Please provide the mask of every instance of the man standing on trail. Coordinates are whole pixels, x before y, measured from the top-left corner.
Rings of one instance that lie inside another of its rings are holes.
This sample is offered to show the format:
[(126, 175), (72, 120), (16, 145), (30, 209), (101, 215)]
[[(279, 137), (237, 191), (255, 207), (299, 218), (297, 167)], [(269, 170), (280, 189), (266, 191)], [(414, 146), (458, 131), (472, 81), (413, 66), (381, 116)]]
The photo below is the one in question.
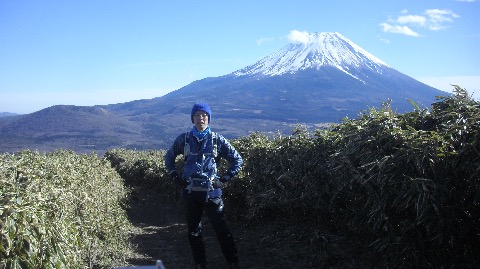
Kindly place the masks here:
[[(221, 188), (222, 183), (226, 183), (239, 173), (243, 161), (240, 155), (230, 143), (223, 136), (211, 131), (209, 124), (213, 113), (207, 103), (196, 103), (191, 110), (191, 120), (194, 125), (191, 131), (179, 135), (165, 155), (165, 164), (168, 172), (175, 181), (183, 190), (183, 196), (185, 204), (189, 243), (191, 247), (196, 268), (206, 268), (205, 247), (202, 236), (202, 225), (201, 220), (204, 210), (211, 221), (226, 260), (231, 268), (239, 268), (236, 247), (232, 235), (227, 227)], [(220, 158), (226, 159), (230, 165), (225, 175), (217, 176), (217, 167)], [(176, 156), (183, 154), (185, 165), (181, 174), (177, 172), (175, 162)]]

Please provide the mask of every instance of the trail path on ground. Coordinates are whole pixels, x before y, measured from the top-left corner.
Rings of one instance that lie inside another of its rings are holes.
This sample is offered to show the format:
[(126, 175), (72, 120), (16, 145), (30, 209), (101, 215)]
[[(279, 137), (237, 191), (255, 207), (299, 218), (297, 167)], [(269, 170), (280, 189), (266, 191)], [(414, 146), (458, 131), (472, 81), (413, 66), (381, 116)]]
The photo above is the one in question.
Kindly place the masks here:
[[(130, 206), (128, 213), (131, 222), (138, 228), (136, 233), (132, 236), (132, 243), (137, 246), (137, 255), (127, 260), (134, 265), (154, 265), (156, 260), (161, 259), (167, 269), (176, 269), (193, 268), (191, 253), (186, 234), (186, 225), (182, 206), (169, 200), (153, 190), (142, 187), (134, 187)], [(308, 264), (308, 249), (299, 245), (299, 242), (291, 242), (285, 243), (282, 239), (282, 231), (277, 229), (274, 225), (267, 224), (250, 228), (243, 224), (237, 224), (229, 222), (228, 224), (235, 239), (237, 245), (241, 268), (252, 268), (256, 269), (269, 268), (315, 268)], [(227, 267), (214, 232), (208, 219), (204, 218), (204, 235), (209, 269), (222, 269)], [(303, 264), (291, 259), (296, 256), (301, 260), (307, 261)], [(306, 253), (291, 253), (299, 250)]]

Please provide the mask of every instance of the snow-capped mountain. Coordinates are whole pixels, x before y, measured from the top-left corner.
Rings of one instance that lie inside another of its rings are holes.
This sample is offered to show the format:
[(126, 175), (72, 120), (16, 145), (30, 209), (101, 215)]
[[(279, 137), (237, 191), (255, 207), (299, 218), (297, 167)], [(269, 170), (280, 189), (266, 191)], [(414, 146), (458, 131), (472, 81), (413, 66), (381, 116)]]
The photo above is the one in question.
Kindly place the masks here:
[(257, 75), (272, 76), (282, 75), (288, 73), (292, 74), (302, 70), (310, 69), (314, 69), (318, 70), (325, 66), (332, 66), (354, 78), (359, 79), (351, 69), (367, 68), (381, 74), (384, 67), (388, 67), (388, 65), (382, 61), (337, 32), (323, 32), (321, 33), (310, 33), (306, 42), (299, 43), (290, 43), (278, 51), (262, 59), (256, 63), (234, 72), (233, 75), (238, 76), (253, 76)]
[(391, 99), (392, 108), (400, 112), (412, 111), (413, 107), (408, 100), (414, 101), (421, 107), (430, 105), (436, 100), (436, 96), (447, 94), (422, 83), (392, 68), (381, 60), (354, 43), (339, 33), (333, 33), (302, 33), (302, 38), (294, 39), (303, 42), (293, 42), (253, 64), (223, 76), (199, 80), (163, 97), (174, 102), (181, 99), (202, 100), (218, 105), (221, 109), (217, 112), (219, 117), (233, 118), (244, 117), (290, 122), (335, 122), (344, 117), (355, 118), (360, 111), (379, 106)]

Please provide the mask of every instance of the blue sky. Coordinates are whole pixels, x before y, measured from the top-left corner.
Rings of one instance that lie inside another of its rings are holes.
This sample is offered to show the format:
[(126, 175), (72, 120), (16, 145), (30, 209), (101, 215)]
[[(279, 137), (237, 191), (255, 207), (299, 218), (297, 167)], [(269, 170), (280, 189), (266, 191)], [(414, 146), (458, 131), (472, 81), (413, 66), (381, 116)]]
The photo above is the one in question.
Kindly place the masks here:
[(306, 0), (287, 1), (283, 0), (204, 1), (120, 0), (0, 0), (0, 112), (29, 113), (57, 104), (74, 105), (103, 105), (158, 97), (202, 78), (221, 76), (245, 67), (280, 49), (289, 43), (288, 36), (292, 31), (321, 32), (338, 32), (400, 72), (449, 93), (454, 88), (449, 84), (458, 84), (480, 99), (480, 0), (400, 0), (396, 1), (374, 0), (353, 1), (349, 0), (324, 1)]

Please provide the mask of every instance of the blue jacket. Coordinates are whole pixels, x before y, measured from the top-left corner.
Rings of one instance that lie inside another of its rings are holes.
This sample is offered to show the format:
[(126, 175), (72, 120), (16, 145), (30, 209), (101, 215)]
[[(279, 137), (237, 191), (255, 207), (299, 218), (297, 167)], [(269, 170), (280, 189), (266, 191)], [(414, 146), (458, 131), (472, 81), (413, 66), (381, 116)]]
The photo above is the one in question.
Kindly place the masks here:
[[(211, 180), (222, 175), (217, 175), (217, 163), (220, 158), (225, 158), (230, 165), (226, 173), (232, 177), (238, 174), (243, 163), (243, 159), (231, 144), (221, 135), (210, 131), (203, 140), (199, 141), (191, 132), (181, 134), (177, 137), (172, 145), (165, 155), (165, 163), (168, 174), (176, 170), (175, 160), (178, 155), (189, 154), (185, 157), (185, 163), (182, 174), (182, 178), (189, 180), (194, 178), (197, 179)], [(186, 144), (189, 149), (185, 152)], [(184, 190), (185, 194), (189, 191)], [(212, 191), (213, 187), (209, 189)], [(210, 196), (215, 194), (211, 193)], [(216, 141), (216, 147), (214, 144)]]

